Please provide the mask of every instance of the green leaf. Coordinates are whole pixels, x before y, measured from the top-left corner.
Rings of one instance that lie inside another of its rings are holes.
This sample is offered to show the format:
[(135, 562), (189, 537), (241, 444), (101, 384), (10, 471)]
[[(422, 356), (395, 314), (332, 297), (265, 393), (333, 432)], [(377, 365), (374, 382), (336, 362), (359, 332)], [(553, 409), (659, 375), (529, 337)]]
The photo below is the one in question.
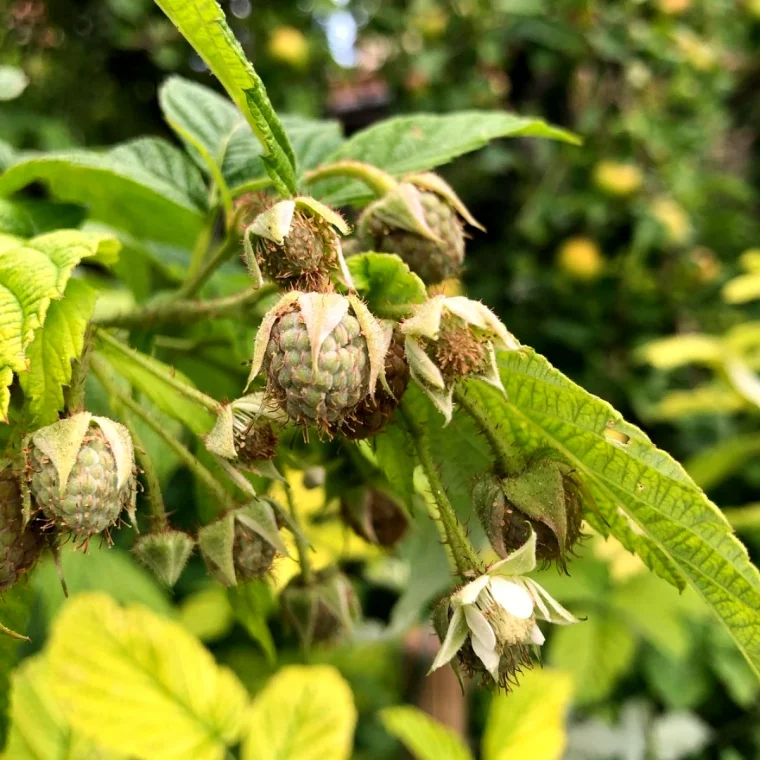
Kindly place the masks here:
[(180, 621), (190, 633), (205, 642), (212, 642), (225, 637), (230, 631), (234, 623), (234, 617), (232, 609), (224, 588), (218, 584), (212, 584), (184, 598), (180, 607)]
[(97, 297), (97, 292), (81, 280), (69, 280), (63, 299), (52, 302), (49, 308), (44, 328), (37, 331), (34, 339), (27, 349), (29, 371), (21, 373), (19, 377), (25, 395), (28, 400), (33, 424), (40, 426), (55, 422), (64, 404), (63, 387), (70, 383), (72, 374), (71, 361), (79, 357), (83, 349), (84, 337)]
[(154, 760), (223, 760), (227, 745), (238, 741), (248, 696), (237, 678), (231, 671), (216, 664), (208, 651), (179, 624), (158, 616), (140, 605), (121, 609), (108, 595), (94, 593), (80, 596), (68, 602), (55, 622), (48, 651), (53, 691), (73, 728), (107, 749)]
[(654, 648), (645, 649), (642, 664), (642, 671), (652, 692), (662, 700), (666, 706), (677, 710), (695, 708), (709, 696), (713, 683), (707, 668), (707, 663), (703, 653), (693, 647), (686, 656), (676, 658), (666, 655)]
[(573, 469), (592, 495), (603, 521), (590, 512), (586, 516), (603, 534), (612, 533), (630, 550), (636, 552), (650, 568), (680, 588), (685, 577), (729, 631), (755, 670), (760, 675), (760, 575), (749, 559), (746, 550), (733, 534), (727, 520), (673, 459), (655, 447), (639, 429), (625, 422), (612, 407), (577, 386), (529, 349), (499, 356), (501, 375), (509, 400), (483, 383), (469, 382), (467, 392), (480, 399), (491, 422), (528, 454), (548, 447), (555, 450)]
[[(173, 616), (175, 612), (165, 592), (150, 573), (141, 567), (131, 555), (122, 549), (93, 545), (87, 555), (69, 548), (62, 550), (60, 560), (70, 597), (95, 591), (104, 592), (121, 604), (138, 603), (162, 615)], [(53, 621), (65, 602), (57, 570), (52, 558), (48, 556), (38, 566), (32, 578), (32, 586), (40, 599), (45, 620)]]
[(74, 733), (63, 716), (60, 706), (53, 697), (49, 665), (45, 656), (39, 655), (25, 661), (12, 675), (11, 724), (5, 756), (10, 760), (114, 760), (120, 755), (102, 750), (88, 740)]
[[(495, 111), (464, 111), (447, 115), (422, 114), (392, 118), (358, 132), (333, 153), (325, 159), (325, 163), (349, 159), (361, 161), (378, 167), (395, 176), (432, 169), (449, 162), (455, 158), (483, 147), (493, 139), (511, 137), (542, 137), (578, 144), (578, 138), (569, 132), (549, 125), (540, 119)], [(363, 184), (350, 180), (331, 180), (315, 184), (315, 196), (336, 205), (365, 201), (371, 197)]]
[[(203, 209), (183, 190), (172, 183), (165, 171), (158, 173), (161, 163), (144, 166), (139, 163), (133, 151), (120, 152), (122, 148), (118, 147), (106, 154), (84, 151), (52, 153), (24, 158), (11, 166), (0, 177), (0, 196), (7, 196), (34, 182), (42, 182), (60, 199), (89, 206), (92, 217), (129, 232), (137, 237), (192, 247), (203, 223)], [(180, 155), (173, 147), (166, 157), (169, 166)]]
[(756, 300), (760, 297), (760, 273), (754, 271), (748, 274), (741, 275), (731, 280), (724, 285), (722, 292), (723, 299), (730, 304), (738, 304)]
[(20, 96), (29, 84), (29, 80), (23, 70), (14, 66), (4, 65), (0, 65), (0, 101), (7, 101), (12, 100)]
[(283, 127), (270, 103), (263, 83), (246, 57), (242, 48), (227, 24), (223, 11), (215, 0), (196, 0), (192, 4), (181, 0), (156, 0), (157, 3), (210, 68), (247, 120), (266, 151), (262, 159), (271, 178), (279, 192), (285, 195), (295, 194), (297, 189), (295, 156)]
[[(264, 180), (268, 174), (261, 160), (262, 148), (242, 115), (228, 99), (209, 88), (177, 76), (172, 76), (159, 89), (159, 100), (165, 119), (183, 141), (199, 165), (220, 183), (231, 189), (233, 195), (239, 194), (247, 182)], [(282, 121), (293, 147), (299, 170), (303, 171), (314, 167), (335, 149), (343, 139), (338, 122), (315, 120), (292, 116), (283, 116)]]
[(549, 645), (548, 660), (551, 665), (572, 674), (575, 695), (574, 699), (577, 704), (584, 705), (604, 699), (612, 690), (620, 678), (626, 673), (633, 663), (636, 648), (635, 639), (625, 624), (614, 618), (605, 615), (595, 610), (587, 620), (575, 625), (557, 627), (553, 632)]
[(351, 754), (357, 715), (350, 687), (334, 667), (322, 665), (309, 667), (292, 666), (281, 669), (255, 699), (249, 713), (241, 756), (243, 760), (347, 760)]
[(378, 465), (384, 473), (391, 489), (407, 508), (411, 512), (414, 501), (414, 492), (413, 476), (416, 463), (413, 443), (404, 428), (396, 422), (392, 422), (383, 430), (383, 434), (378, 436), (374, 439), (375, 451)]
[[(159, 410), (187, 425), (196, 434), (206, 434), (211, 430), (216, 420), (207, 408), (182, 393), (170, 384), (161, 379), (162, 375), (171, 377), (193, 388), (193, 383), (183, 374), (153, 357), (141, 353), (123, 344), (118, 349), (111, 343), (98, 338), (97, 343), (98, 354), (102, 356), (110, 363), (114, 370), (154, 403)], [(153, 367), (155, 371), (151, 371), (146, 367)]]
[(35, 233), (34, 226), (31, 218), (27, 211), (19, 206), (15, 203), (6, 199), (0, 199), (0, 232), (7, 234), (25, 238), (32, 237)]
[(546, 669), (531, 671), (520, 677), (520, 683), (513, 693), (500, 693), (495, 696), (490, 707), (483, 743), (482, 760), (561, 760), (567, 742), (565, 723), (570, 704), (572, 691), (572, 679), (565, 673)]
[(398, 706), (384, 709), (380, 714), (380, 718), (387, 731), (400, 740), (416, 760), (469, 760), (473, 757), (462, 738), (452, 729), (439, 723), (416, 707), (408, 706)]
[(33, 238), (25, 242), (12, 242), (7, 249), (0, 248), (0, 334), (3, 338), (0, 344), (0, 419), (6, 415), (9, 401), (9, 388), (14, 373), (22, 373), (28, 369), (27, 349), (37, 331), (44, 324), (51, 300), (62, 298), (73, 269), (82, 259), (96, 257), (113, 261), (119, 251), (119, 242), (111, 236), (70, 230), (63, 230)]
[(709, 366), (722, 363), (725, 357), (725, 347), (721, 338), (702, 334), (683, 334), (685, 335), (672, 336), (656, 340), (642, 346), (635, 352), (638, 359), (659, 369), (666, 370), (673, 369), (688, 364), (705, 364)]
[[(2, 605), (0, 613), (0, 623), (12, 630), (23, 634), (27, 628), (34, 602), (34, 595), (28, 584), (21, 583), (8, 590), (3, 592)], [(0, 633), (0, 748), (5, 742), (9, 703), (10, 676), (18, 658), (21, 641)]]
[(21, 236), (29, 237), (62, 229), (71, 229), (79, 227), (87, 216), (87, 211), (83, 206), (69, 203), (58, 203), (41, 199), (27, 198), (17, 198), (12, 201), (4, 200), (3, 203), (10, 203), (17, 208), (26, 212), (32, 224), (30, 233)]
[(255, 580), (241, 583), (226, 590), (235, 616), (249, 634), (261, 647), (269, 663), (274, 666), (276, 659), (276, 651), (274, 642), (267, 623), (267, 618), (274, 605), (271, 591), (267, 583), (262, 580)]
[(372, 312), (380, 316), (393, 316), (387, 307), (397, 305), (416, 304), (424, 302), (427, 297), (425, 286), (421, 279), (409, 269), (408, 265), (398, 256), (394, 254), (367, 252), (347, 258), (347, 264), (357, 290)]
[(706, 491), (718, 485), (740, 469), (749, 461), (760, 455), (760, 434), (745, 434), (732, 436), (720, 441), (696, 454), (685, 462), (684, 467), (696, 484)]

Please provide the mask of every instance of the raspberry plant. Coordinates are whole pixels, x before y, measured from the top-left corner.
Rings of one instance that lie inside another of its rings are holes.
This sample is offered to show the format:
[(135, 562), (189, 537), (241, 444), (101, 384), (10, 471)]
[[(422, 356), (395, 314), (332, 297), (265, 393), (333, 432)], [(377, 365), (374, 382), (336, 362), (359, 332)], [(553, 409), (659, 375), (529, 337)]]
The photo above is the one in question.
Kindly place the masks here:
[[(215, 578), (231, 587), (268, 574), (292, 535), (301, 570), (280, 595), (281, 616), (308, 646), (347, 636), (360, 615), (357, 596), (339, 567), (313, 569), (297, 509), (272, 497), (285, 471), (319, 465), (347, 526), (369, 541), (391, 549), (406, 531), (432, 519), (450, 559), (451, 575), (438, 580), (428, 606), (442, 645), (432, 667), (448, 664), (488, 686), (508, 687), (536, 662), (548, 624), (580, 624), (528, 574), (543, 561), (572, 574), (573, 550), (587, 525), (604, 536), (614, 536), (667, 584), (694, 588), (725, 626), (756, 673), (760, 673), (760, 576), (721, 514), (678, 464), (604, 402), (574, 384), (518, 339), (486, 305), (452, 293), (449, 280), (467, 267), (467, 235), (487, 235), (435, 168), (496, 138), (529, 137), (578, 142), (575, 137), (538, 119), (491, 111), (393, 118), (344, 139), (333, 123), (279, 116), (213, 0), (157, 0), (220, 82), (233, 102), (200, 85), (172, 77), (159, 92), (160, 108), (182, 147), (150, 136), (105, 151), (19, 156), (0, 178), (0, 413), (5, 419), (0, 487), (0, 587), (9, 589), (30, 571), (39, 555), (71, 539), (84, 550), (96, 535), (109, 542), (127, 514), (135, 529), (134, 553), (164, 584), (174, 585), (196, 549)], [(165, 510), (157, 462), (169, 452), (191, 472), (209, 507), (190, 531)], [(61, 229), (73, 202), (88, 207), (84, 229)], [(46, 186), (52, 199), (38, 206), (21, 202), (32, 182)], [(217, 380), (194, 379), (194, 360), (219, 364)], [(161, 274), (154, 289), (143, 285), (133, 261)], [(138, 476), (145, 492), (135, 510)]]

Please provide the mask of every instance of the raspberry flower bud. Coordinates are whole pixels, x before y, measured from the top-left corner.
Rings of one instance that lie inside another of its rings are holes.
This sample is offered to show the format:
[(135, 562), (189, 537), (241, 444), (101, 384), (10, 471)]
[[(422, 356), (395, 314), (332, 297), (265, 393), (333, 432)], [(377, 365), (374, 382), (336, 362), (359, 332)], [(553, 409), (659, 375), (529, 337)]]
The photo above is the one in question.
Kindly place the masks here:
[(473, 226), (483, 229), (475, 220), (450, 186), (438, 176), (432, 173), (409, 175), (381, 198), (368, 206), (359, 219), (358, 234), (365, 249), (398, 254), (426, 284), (435, 284), (459, 274), (464, 260), (465, 250), (463, 227), (460, 217)]
[(165, 586), (171, 587), (175, 585), (186, 565), (195, 545), (194, 539), (188, 534), (178, 530), (167, 529), (149, 533), (138, 538), (132, 550), (138, 561), (151, 571)]
[(9, 465), (0, 471), (0, 592), (12, 587), (21, 577), (32, 569), (43, 549), (43, 542), (41, 536), (33, 528), (31, 524), (24, 524), (21, 489), (18, 477)]
[(505, 687), (521, 668), (532, 666), (531, 649), (535, 650), (544, 643), (544, 636), (537, 624), (537, 620), (563, 625), (579, 622), (536, 582), (523, 576), (536, 567), (536, 537), (532, 533), (527, 542), (511, 555), (492, 565), (487, 572), (456, 591), (448, 600), (448, 607), (439, 608), (448, 618), (448, 622), (438, 628), (445, 629), (441, 647), (431, 667), (431, 672), (448, 663), (456, 656), (466, 671), (488, 673), (495, 684)]
[(390, 548), (403, 538), (409, 526), (409, 517), (405, 508), (393, 497), (385, 491), (374, 487), (355, 489), (344, 494), (340, 501), (341, 515), (347, 524), (362, 538), (371, 543)]
[(453, 392), (456, 381), (466, 378), (479, 378), (504, 391), (496, 364), (495, 349), (518, 350), (520, 345), (494, 314), (481, 303), (461, 296), (449, 297), (441, 295), (432, 298), (419, 306), (413, 316), (401, 323), (400, 330), (405, 336), (405, 349), (412, 379), (416, 381), (449, 422), (453, 411)]
[(302, 293), (291, 291), (283, 296), (277, 304), (265, 315), (256, 337), (249, 383), (263, 370), (267, 378), (267, 393), (293, 421), (305, 425), (312, 425), (329, 434), (337, 430), (367, 395), (373, 398), (378, 380), (384, 381), (384, 361), (391, 335), (371, 314), (363, 303), (353, 295), (346, 297), (336, 294)]
[(308, 196), (278, 202), (258, 215), (244, 233), (244, 252), (246, 264), (257, 287), (261, 285), (264, 276), (290, 289), (324, 292), (333, 291), (331, 275), (335, 273), (349, 289), (354, 289), (342, 252), (340, 234), (349, 234), (349, 227), (340, 215), (328, 207)]
[(136, 470), (132, 440), (126, 427), (107, 418), (94, 416), (87, 412), (81, 412), (41, 429), (27, 437), (25, 448), (28, 484), (25, 488), (25, 501), (31, 499), (36, 507), (41, 509), (51, 526), (62, 532), (72, 534), (76, 542), (86, 545), (92, 535), (106, 531), (116, 523), (123, 509), (127, 509), (133, 524), (136, 494)]
[(211, 574), (225, 586), (236, 586), (239, 581), (251, 580), (261, 578), (271, 569), (276, 553), (288, 554), (279, 530), (280, 526), (278, 517), (268, 500), (256, 498), (246, 505), (228, 511), (215, 521), (200, 529), (198, 536), (199, 549)]
[(265, 393), (250, 394), (222, 406), (215, 426), (205, 439), (206, 446), (209, 451), (227, 459), (235, 461), (243, 469), (265, 477), (278, 479), (281, 477), (271, 461), (275, 457), (278, 441), (278, 437), (271, 423), (285, 423), (288, 417), (277, 407), (266, 401)]
[(568, 465), (547, 457), (539, 457), (528, 464), (521, 474), (501, 478), (493, 474), (480, 479), (473, 489), (473, 504), (494, 550), (503, 557), (521, 546), (532, 533), (536, 535), (536, 556), (544, 562), (555, 561), (565, 570), (567, 556), (582, 535), (583, 510), (582, 487)]
[(307, 583), (301, 575), (294, 577), (283, 590), (280, 597), (280, 603), (285, 618), (294, 629), (305, 649), (309, 649), (313, 645), (333, 642), (349, 634), (361, 615), (360, 603), (349, 580), (335, 568), (331, 567), (316, 572), (312, 581)]

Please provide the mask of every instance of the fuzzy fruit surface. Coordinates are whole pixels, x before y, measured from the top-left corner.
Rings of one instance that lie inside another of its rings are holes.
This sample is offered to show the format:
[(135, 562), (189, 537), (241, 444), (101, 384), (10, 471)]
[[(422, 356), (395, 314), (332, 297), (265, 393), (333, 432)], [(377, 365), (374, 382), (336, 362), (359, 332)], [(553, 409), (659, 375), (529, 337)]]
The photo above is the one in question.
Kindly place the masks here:
[(235, 448), (239, 459), (242, 464), (249, 464), (271, 459), (275, 457), (278, 441), (278, 437), (268, 422), (255, 422), (240, 433), (235, 435)]
[(365, 242), (375, 251), (398, 254), (426, 284), (435, 284), (459, 274), (464, 259), (465, 249), (464, 235), (462, 225), (455, 212), (444, 199), (432, 192), (420, 192), (425, 220), (428, 226), (440, 240), (434, 241), (405, 230), (388, 228), (388, 225), (370, 214), (365, 227), (369, 240)]
[(27, 572), (33, 567), (42, 550), (43, 546), (40, 535), (34, 531), (31, 523), (23, 529), (22, 501), (19, 483), (17, 478), (10, 468), (0, 471), (0, 591), (10, 588)]
[(348, 313), (322, 343), (317, 359), (316, 372), (312, 362), (311, 346), (307, 329), (298, 311), (294, 310), (283, 315), (273, 326), (265, 357), (269, 391), (292, 419), (305, 425), (317, 425), (328, 430), (341, 423), (368, 392), (370, 364), (368, 349), (357, 319)]
[(29, 457), (31, 469), (31, 491), (36, 504), (56, 528), (85, 538), (103, 531), (115, 524), (122, 510), (129, 505), (133, 487), (132, 476), (119, 489), (116, 463), (110, 446), (100, 428), (91, 427), (85, 436), (62, 494), (59, 489), (58, 475), (53, 464), (36, 446), (32, 445)]
[(307, 291), (325, 292), (332, 290), (329, 272), (335, 261), (335, 252), (331, 244), (333, 236), (326, 222), (296, 211), (293, 220), (291, 229), (281, 245), (260, 237), (258, 244), (257, 259), (262, 270), (267, 277), (289, 288)]
[(442, 320), (439, 336), (437, 340), (429, 342), (428, 353), (439, 368), (445, 379), (450, 381), (481, 373), (486, 369), (488, 358), (486, 348), (487, 340), (478, 335), (461, 319), (447, 314)]
[(276, 551), (272, 545), (257, 533), (236, 521), (235, 528), (233, 551), (234, 563), (237, 579), (250, 580), (262, 578), (272, 567)]
[(385, 377), (391, 392), (379, 385), (373, 399), (370, 395), (365, 396), (341, 426), (340, 433), (345, 437), (352, 440), (361, 440), (377, 434), (386, 426), (400, 402), (408, 386), (410, 373), (406, 359), (403, 341), (395, 334), (385, 358)]

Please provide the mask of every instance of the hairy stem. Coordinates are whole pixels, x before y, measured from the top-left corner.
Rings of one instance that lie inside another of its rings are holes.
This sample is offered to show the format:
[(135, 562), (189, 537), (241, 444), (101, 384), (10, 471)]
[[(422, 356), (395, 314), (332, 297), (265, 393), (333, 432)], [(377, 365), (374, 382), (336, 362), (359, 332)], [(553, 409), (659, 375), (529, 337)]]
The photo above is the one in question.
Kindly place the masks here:
[(100, 328), (97, 333), (97, 338), (111, 348), (126, 356), (140, 367), (188, 398), (200, 404), (213, 413), (218, 414), (221, 407), (220, 403), (195, 388), (180, 380), (175, 376), (164, 371), (153, 363), (145, 356), (119, 341), (104, 330)]
[(466, 388), (460, 383), (454, 388), (454, 401), (470, 415), (488, 442), (496, 460), (497, 468), (502, 475), (517, 475), (521, 473), (523, 464), (522, 458), (509, 441), (494, 423), (487, 409), (482, 406), (479, 401), (467, 392)]
[(186, 276), (186, 280), (190, 280), (195, 276), (205, 257), (214, 234), (217, 217), (217, 209), (214, 209), (207, 217), (205, 222), (197, 238), (191, 254), (190, 265)]
[(192, 472), (215, 497), (223, 507), (230, 505), (231, 497), (223, 486), (207, 468), (178, 440), (161, 425), (160, 421), (156, 419), (145, 410), (130, 396), (121, 390), (110, 378), (110, 366), (98, 356), (94, 356), (92, 362), (93, 370), (112, 400), (137, 416), (166, 443), (167, 447), (171, 449), (188, 469)]
[(431, 511), (431, 516), (439, 525), (445, 537), (447, 545), (457, 573), (464, 579), (468, 580), (485, 572), (485, 566), (470, 541), (446, 493), (430, 449), (429, 440), (422, 427), (416, 420), (406, 404), (402, 402), (400, 410), (408, 431), (415, 445), (418, 459), (429, 484), (431, 495), (437, 508), (436, 512)]
[(334, 177), (346, 177), (359, 180), (372, 190), (378, 198), (393, 189), (399, 184), (390, 174), (372, 165), (357, 161), (347, 160), (325, 165), (304, 173), (304, 181), (310, 183)]
[(83, 340), (83, 349), (79, 358), (73, 363), (71, 380), (66, 397), (65, 409), (69, 413), (75, 413), (84, 409), (85, 403), (85, 388), (86, 378), (89, 370), (90, 360), (93, 344), (93, 327), (90, 323), (85, 332)]
[(241, 248), (241, 235), (238, 233), (236, 219), (233, 218), (226, 236), (224, 240), (210, 257), (192, 272), (178, 290), (173, 294), (176, 299), (185, 299), (190, 298), (200, 291), (217, 269), (236, 253)]
[(185, 324), (209, 318), (225, 317), (236, 314), (245, 307), (252, 305), (278, 290), (276, 285), (268, 283), (258, 290), (248, 289), (232, 295), (213, 299), (201, 300), (169, 300), (147, 305), (129, 312), (96, 321), (99, 327), (118, 327), (122, 328), (149, 327), (164, 323)]

